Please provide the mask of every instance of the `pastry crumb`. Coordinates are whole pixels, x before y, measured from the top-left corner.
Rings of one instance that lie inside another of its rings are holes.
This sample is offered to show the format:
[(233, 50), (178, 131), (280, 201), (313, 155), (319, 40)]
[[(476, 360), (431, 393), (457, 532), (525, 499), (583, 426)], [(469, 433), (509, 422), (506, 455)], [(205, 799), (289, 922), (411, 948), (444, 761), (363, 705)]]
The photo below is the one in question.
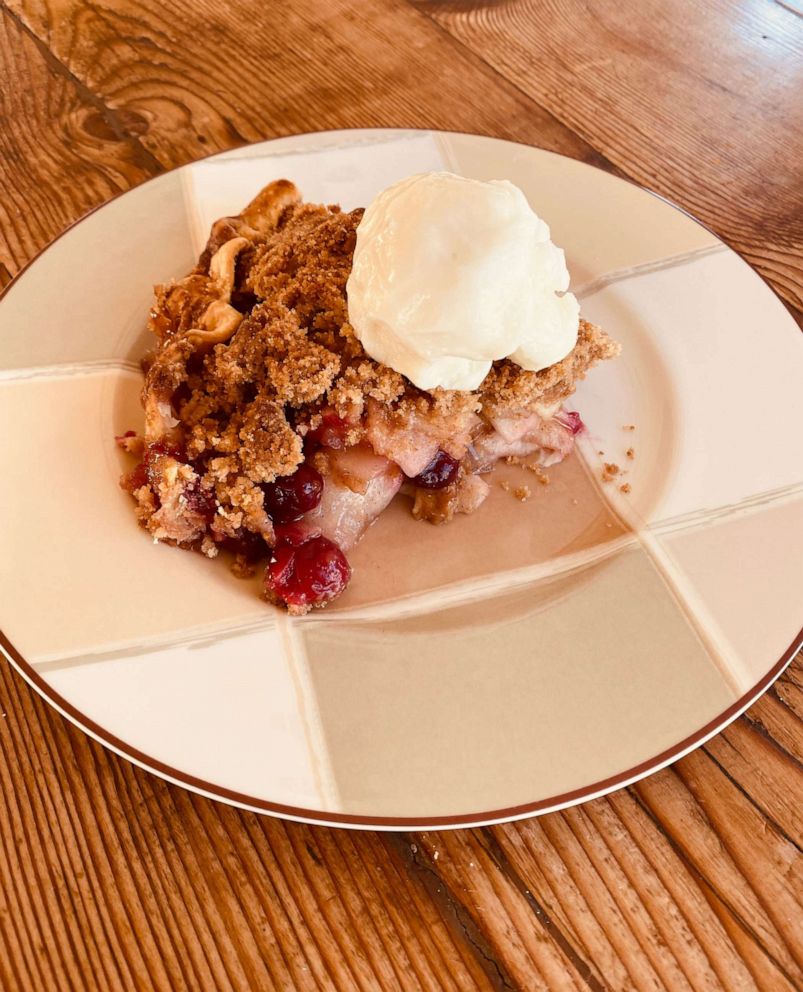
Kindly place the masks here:
[(634, 448), (631, 447), (626, 450), (626, 457), (631, 460), (635, 458), (635, 452)]
[(631, 491), (631, 487), (629, 483), (625, 483), (619, 486), (619, 491), (625, 494), (629, 494)]
[(514, 487), (508, 480), (502, 480), (499, 484), (501, 489), (509, 493), (522, 502), (526, 502), (532, 495), (530, 488), (525, 485), (521, 485)]
[(633, 431), (637, 428), (634, 424), (625, 424), (627, 425), (623, 425), (623, 430), (629, 431)]
[(602, 477), (603, 481), (608, 482), (618, 476), (621, 470), (619, 466), (615, 463), (605, 463), (603, 468)]
[(534, 474), (541, 485), (549, 485), (550, 481), (549, 476), (544, 473), (541, 465), (537, 462), (531, 462), (524, 466), (526, 469)]

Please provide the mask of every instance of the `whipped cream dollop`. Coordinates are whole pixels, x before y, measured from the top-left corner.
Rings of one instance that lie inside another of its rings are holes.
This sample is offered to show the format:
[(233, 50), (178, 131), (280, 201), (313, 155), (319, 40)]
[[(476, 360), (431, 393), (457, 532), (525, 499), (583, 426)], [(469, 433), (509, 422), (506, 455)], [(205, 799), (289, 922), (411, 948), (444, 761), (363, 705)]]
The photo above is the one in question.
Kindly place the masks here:
[(534, 213), (521, 190), (508, 181), (477, 181), (445, 172), (414, 175), (387, 188), (370, 203), (358, 227), (352, 270), (347, 285), (349, 320), (368, 355), (403, 374), (421, 389), (473, 390), (479, 386), (495, 359), (508, 358), (526, 370), (538, 371), (564, 358), (576, 344), (580, 305), (568, 291), (569, 276), (563, 251), (551, 243), (549, 226)]

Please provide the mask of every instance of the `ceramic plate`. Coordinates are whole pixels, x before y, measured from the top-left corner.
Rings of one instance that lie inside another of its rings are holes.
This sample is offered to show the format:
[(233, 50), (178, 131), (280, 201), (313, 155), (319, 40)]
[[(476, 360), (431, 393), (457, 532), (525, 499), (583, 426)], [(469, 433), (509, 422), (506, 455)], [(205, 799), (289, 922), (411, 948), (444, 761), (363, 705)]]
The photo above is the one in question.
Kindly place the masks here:
[[(95, 738), (146, 769), (203, 794), (259, 811), (315, 822), (381, 827), (427, 827), (500, 821), (577, 803), (643, 776), (698, 745), (745, 709), (784, 668), (800, 641), (803, 528), (803, 337), (782, 304), (749, 266), (702, 226), (655, 195), (589, 166), (535, 148), (469, 135), (407, 131), (341, 131), (280, 139), (210, 158), (151, 180), (101, 208), (67, 231), (12, 283), (0, 303), (0, 420), (3, 424), (0, 607), (8, 659), (51, 704)], [(236, 580), (224, 564), (153, 543), (135, 524), (131, 499), (116, 486), (125, 462), (112, 437), (141, 423), (139, 359), (147, 345), (144, 325), (154, 283), (187, 273), (216, 217), (237, 212), (268, 180), (291, 177), (309, 200), (364, 206), (381, 188), (413, 172), (439, 169), (518, 183), (564, 248), (584, 314), (622, 342), (624, 354), (583, 381), (572, 403), (590, 427), (574, 457), (548, 473), (551, 480), (522, 505), (496, 485), (481, 511), (441, 529), (414, 522), (401, 496), (351, 555), (355, 580), (336, 606), (298, 621), (262, 603), (255, 582)], [(612, 461), (627, 473), (605, 484), (602, 466)]]

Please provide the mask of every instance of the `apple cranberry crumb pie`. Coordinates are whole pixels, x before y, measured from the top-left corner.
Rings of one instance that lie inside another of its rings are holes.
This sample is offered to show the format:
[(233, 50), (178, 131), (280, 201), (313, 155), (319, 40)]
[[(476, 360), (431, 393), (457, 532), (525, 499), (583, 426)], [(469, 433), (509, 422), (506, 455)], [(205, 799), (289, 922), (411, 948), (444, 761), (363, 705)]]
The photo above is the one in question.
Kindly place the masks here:
[(179, 282), (158, 286), (148, 322), (157, 344), (144, 363), (144, 434), (126, 433), (117, 442), (139, 462), (120, 482), (135, 500), (137, 518), (156, 539), (215, 557), (221, 548), (232, 552), (234, 573), (247, 576), (265, 561), (264, 595), (296, 615), (326, 604), (343, 591), (352, 574), (345, 555), (400, 490), (411, 498), (414, 518), (441, 524), (478, 508), (490, 489), (484, 477), (500, 458), (527, 456), (546, 466), (566, 458), (583, 423), (576, 413), (562, 411), (562, 403), (593, 364), (618, 354), (619, 347), (601, 329), (581, 319), (574, 348), (563, 359), (539, 371), (527, 371), (507, 359), (497, 360), (476, 390), (420, 389), (398, 372), (368, 356), (350, 323), (346, 289), (363, 211), (303, 203), (295, 186), (285, 179), (268, 185), (238, 216), (218, 219), (195, 269)]

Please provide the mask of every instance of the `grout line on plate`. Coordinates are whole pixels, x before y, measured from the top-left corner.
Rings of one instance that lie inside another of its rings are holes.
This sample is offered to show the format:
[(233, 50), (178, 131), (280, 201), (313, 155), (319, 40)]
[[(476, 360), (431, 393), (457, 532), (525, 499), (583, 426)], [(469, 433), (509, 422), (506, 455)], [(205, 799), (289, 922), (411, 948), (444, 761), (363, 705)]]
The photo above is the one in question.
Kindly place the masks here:
[(739, 655), (725, 634), (707, 610), (704, 603), (688, 581), (686, 575), (665, 546), (650, 531), (640, 531), (637, 535), (644, 551), (659, 573), (669, 591), (673, 596), (690, 626), (697, 636), (728, 687), (734, 693), (734, 699), (740, 698), (755, 680), (743, 670), (739, 660)]
[(792, 502), (803, 498), (803, 482), (751, 495), (734, 503), (712, 508), (704, 508), (674, 517), (649, 523), (650, 532), (662, 535), (697, 529), (736, 516), (741, 516), (762, 510), (770, 506)]
[(311, 768), (321, 803), (324, 809), (337, 811), (343, 808), (332, 765), (312, 679), (303, 634), (294, 618), (282, 612), (277, 619), (278, 630), (283, 650), (283, 659), (288, 667), (296, 695), (299, 717), (308, 751)]
[(355, 139), (343, 136), (343, 129), (333, 129), (312, 134), (332, 136), (331, 142), (323, 146), (309, 147), (293, 147), (283, 150), (266, 151), (262, 147), (275, 142), (307, 137), (306, 133), (281, 135), (273, 139), (228, 150), (190, 164), (194, 168), (201, 166), (205, 168), (223, 166), (233, 160), (251, 160), (278, 159), (303, 155), (321, 155), (339, 149), (371, 147), (431, 138), (436, 133), (414, 129), (387, 129), (379, 128), (380, 134), (370, 134), (363, 138)]
[(0, 370), (0, 382), (9, 382), (28, 381), (36, 379), (50, 378), (54, 379), (94, 375), (111, 372), (119, 372), (132, 373), (141, 376), (142, 372), (141, 367), (138, 362), (110, 358), (104, 359), (89, 360), (82, 362), (68, 362), (49, 365)]
[(450, 584), (367, 606), (342, 609), (323, 615), (312, 613), (301, 619), (300, 623), (309, 624), (324, 623), (334, 624), (342, 620), (350, 625), (357, 622), (374, 624), (424, 615), (484, 601), (491, 597), (516, 591), (534, 583), (565, 577), (602, 562), (637, 543), (635, 536), (629, 533), (580, 552), (555, 557), (542, 562), (506, 572), (483, 576)]
[(684, 265), (712, 255), (731, 251), (723, 242), (717, 244), (691, 250), (672, 256), (608, 272), (572, 290), (578, 300), (584, 300), (605, 288), (613, 284), (635, 277), (665, 270)]
[(124, 642), (110, 643), (70, 654), (60, 653), (43, 654), (30, 663), (36, 671), (45, 673), (75, 667), (111, 661), (131, 656), (142, 656), (159, 653), (170, 648), (185, 647), (189, 650), (201, 650), (233, 638), (276, 628), (276, 614), (267, 610), (263, 616), (234, 623), (224, 621), (217, 624), (202, 625), (192, 628), (169, 632), (146, 639), (139, 637)]
[[(661, 540), (660, 532), (636, 510), (629, 500), (620, 498), (609, 489), (603, 490), (594, 471), (597, 461), (592, 445), (587, 440), (578, 446), (578, 452), (583, 454), (583, 462), (607, 506), (620, 520), (655, 568), (692, 630), (696, 635), (727, 686), (738, 699), (752, 683), (750, 677), (740, 670), (739, 656), (727, 637), (708, 612), (685, 574)], [(707, 518), (716, 519), (728, 515), (727, 511), (738, 512), (740, 504), (736, 506), (687, 515), (683, 519), (688, 522), (674, 529), (690, 529), (709, 523)], [(759, 494), (755, 499), (743, 501), (748, 510), (758, 508), (775, 498), (786, 498), (787, 489), (781, 489), (768, 494)]]
[[(314, 612), (305, 617), (294, 620), (294, 625), (322, 623), (335, 624), (339, 621), (369, 623), (394, 620), (483, 601), (492, 595), (514, 591), (535, 582), (563, 577), (601, 562), (636, 543), (635, 536), (628, 534), (581, 552), (556, 558), (509, 572), (452, 583), (435, 590), (429, 590), (386, 602), (323, 613)], [(274, 629), (282, 614), (269, 609), (265, 617), (165, 633), (144, 641), (140, 638), (74, 653), (43, 655), (31, 663), (37, 672), (46, 673), (73, 667), (100, 663), (130, 656), (156, 653), (169, 648), (183, 645), (191, 649), (202, 649), (232, 638), (255, 633), (263, 629)]]

